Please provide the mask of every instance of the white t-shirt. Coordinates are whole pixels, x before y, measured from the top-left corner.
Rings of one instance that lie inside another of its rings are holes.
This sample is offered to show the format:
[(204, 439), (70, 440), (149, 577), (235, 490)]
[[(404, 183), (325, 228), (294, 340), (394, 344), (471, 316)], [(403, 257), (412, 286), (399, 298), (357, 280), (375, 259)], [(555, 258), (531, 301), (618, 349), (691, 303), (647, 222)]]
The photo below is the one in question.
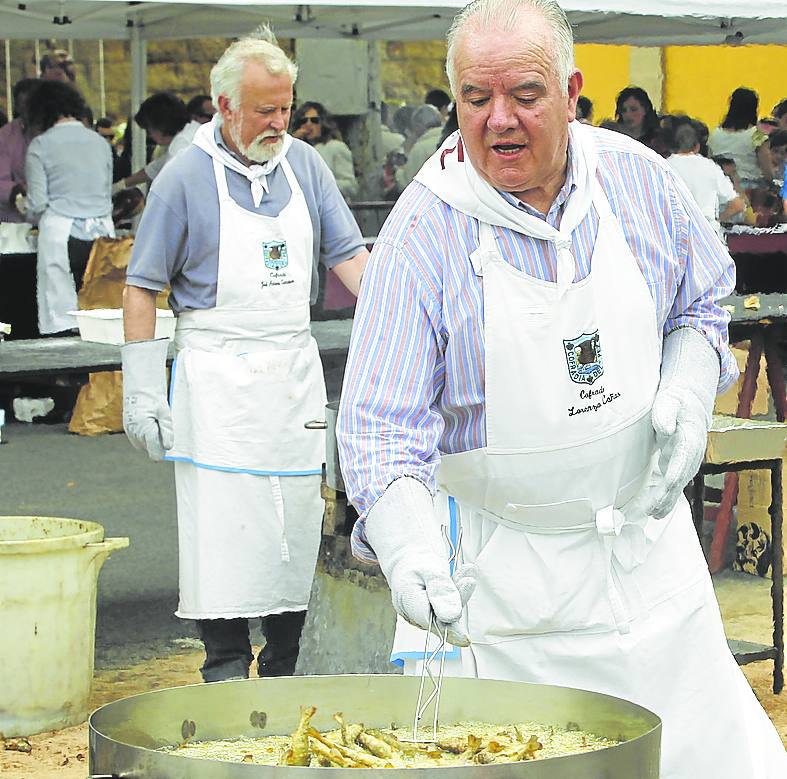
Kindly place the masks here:
[(765, 139), (765, 135), (754, 126), (745, 130), (733, 131), (719, 127), (710, 132), (708, 143), (710, 156), (724, 156), (732, 158), (735, 162), (738, 175), (745, 186), (752, 186), (762, 179), (762, 175), (757, 158), (757, 149)]
[(737, 197), (731, 181), (716, 163), (698, 154), (674, 154), (668, 158), (667, 162), (683, 180), (692, 194), (704, 215), (716, 228), (720, 232), (718, 217), (722, 207)]

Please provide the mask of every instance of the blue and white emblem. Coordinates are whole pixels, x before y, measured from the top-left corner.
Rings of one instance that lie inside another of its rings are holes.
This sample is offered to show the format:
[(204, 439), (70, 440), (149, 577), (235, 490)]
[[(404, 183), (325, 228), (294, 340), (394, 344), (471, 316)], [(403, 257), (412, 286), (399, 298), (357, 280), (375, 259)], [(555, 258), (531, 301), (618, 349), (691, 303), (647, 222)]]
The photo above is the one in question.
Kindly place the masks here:
[(286, 242), (282, 241), (262, 242), (263, 256), (264, 262), (266, 267), (272, 270), (280, 270), (288, 265), (288, 255)]
[(603, 362), (598, 329), (590, 334), (583, 334), (572, 339), (563, 341), (569, 374), (572, 381), (581, 384), (592, 384), (603, 375)]

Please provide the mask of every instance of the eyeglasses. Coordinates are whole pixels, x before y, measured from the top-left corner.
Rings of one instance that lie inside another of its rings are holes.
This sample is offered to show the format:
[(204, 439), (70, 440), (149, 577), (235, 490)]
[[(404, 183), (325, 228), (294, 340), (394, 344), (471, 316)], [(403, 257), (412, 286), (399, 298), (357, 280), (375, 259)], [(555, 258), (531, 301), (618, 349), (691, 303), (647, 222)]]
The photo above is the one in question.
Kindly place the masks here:
[(302, 117), (299, 123), (301, 126), (307, 123), (317, 124), (321, 124), (321, 118), (318, 116), (311, 117)]

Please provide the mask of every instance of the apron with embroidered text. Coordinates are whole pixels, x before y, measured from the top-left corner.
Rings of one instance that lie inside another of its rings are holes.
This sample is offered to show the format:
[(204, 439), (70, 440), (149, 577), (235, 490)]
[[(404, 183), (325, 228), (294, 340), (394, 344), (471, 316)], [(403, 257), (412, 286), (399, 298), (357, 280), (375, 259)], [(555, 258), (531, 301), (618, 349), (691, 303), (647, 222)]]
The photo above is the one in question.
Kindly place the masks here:
[(309, 302), (312, 271), (312, 226), (304, 195), (285, 156), (280, 163), (292, 193), (289, 202), (275, 218), (242, 209), (229, 195), (225, 168), (208, 142), (202, 148), (212, 156), (220, 209), (219, 267), (216, 307), (179, 314), (175, 339), (177, 355), (170, 384), (175, 444), (166, 457), (176, 462), (180, 572), (179, 617), (200, 619), (248, 617), (306, 609), (316, 562), (323, 510), (320, 486), (324, 449), (324, 434), (303, 428), (305, 422), (322, 416), (326, 399), (323, 371), (316, 342), (311, 335)]
[[(524, 274), (502, 259), (493, 227), (480, 221), (479, 249), (470, 257), (476, 274), (483, 277), (485, 365), (486, 447), (463, 453), (442, 455), (437, 477), (440, 491), (448, 496), (463, 530), (462, 557), (478, 565), (478, 584), (463, 615), (471, 646), (447, 653), (446, 674), (550, 683), (599, 691), (632, 700), (656, 712), (664, 720), (661, 779), (718, 779), (745, 776), (774, 777), (785, 775), (784, 748), (728, 650), (706, 566), (684, 497), (661, 522), (643, 515), (635, 499), (649, 479), (656, 461), (655, 438), (649, 415), (659, 381), (661, 339), (652, 295), (601, 188), (596, 184), (592, 201), (600, 219), (589, 275), (558, 296), (556, 285)], [(393, 655), (405, 658), (405, 673), (420, 672), (424, 635), (399, 619)], [(684, 642), (693, 648), (688, 656), (681, 652)], [(447, 500), (438, 493), (437, 509)]]

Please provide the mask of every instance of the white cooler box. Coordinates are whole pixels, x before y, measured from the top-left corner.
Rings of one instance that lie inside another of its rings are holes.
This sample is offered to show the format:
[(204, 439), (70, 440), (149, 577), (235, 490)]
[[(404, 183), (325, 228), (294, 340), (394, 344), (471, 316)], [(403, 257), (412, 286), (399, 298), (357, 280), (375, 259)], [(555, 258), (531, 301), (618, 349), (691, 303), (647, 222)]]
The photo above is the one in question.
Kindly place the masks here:
[[(112, 344), (124, 344), (123, 319), (122, 309), (95, 309), (88, 310), (70, 311), (76, 318), (82, 340), (87, 341)], [(156, 319), (155, 338), (166, 338), (173, 339), (176, 321), (172, 311), (163, 309), (156, 309)]]

